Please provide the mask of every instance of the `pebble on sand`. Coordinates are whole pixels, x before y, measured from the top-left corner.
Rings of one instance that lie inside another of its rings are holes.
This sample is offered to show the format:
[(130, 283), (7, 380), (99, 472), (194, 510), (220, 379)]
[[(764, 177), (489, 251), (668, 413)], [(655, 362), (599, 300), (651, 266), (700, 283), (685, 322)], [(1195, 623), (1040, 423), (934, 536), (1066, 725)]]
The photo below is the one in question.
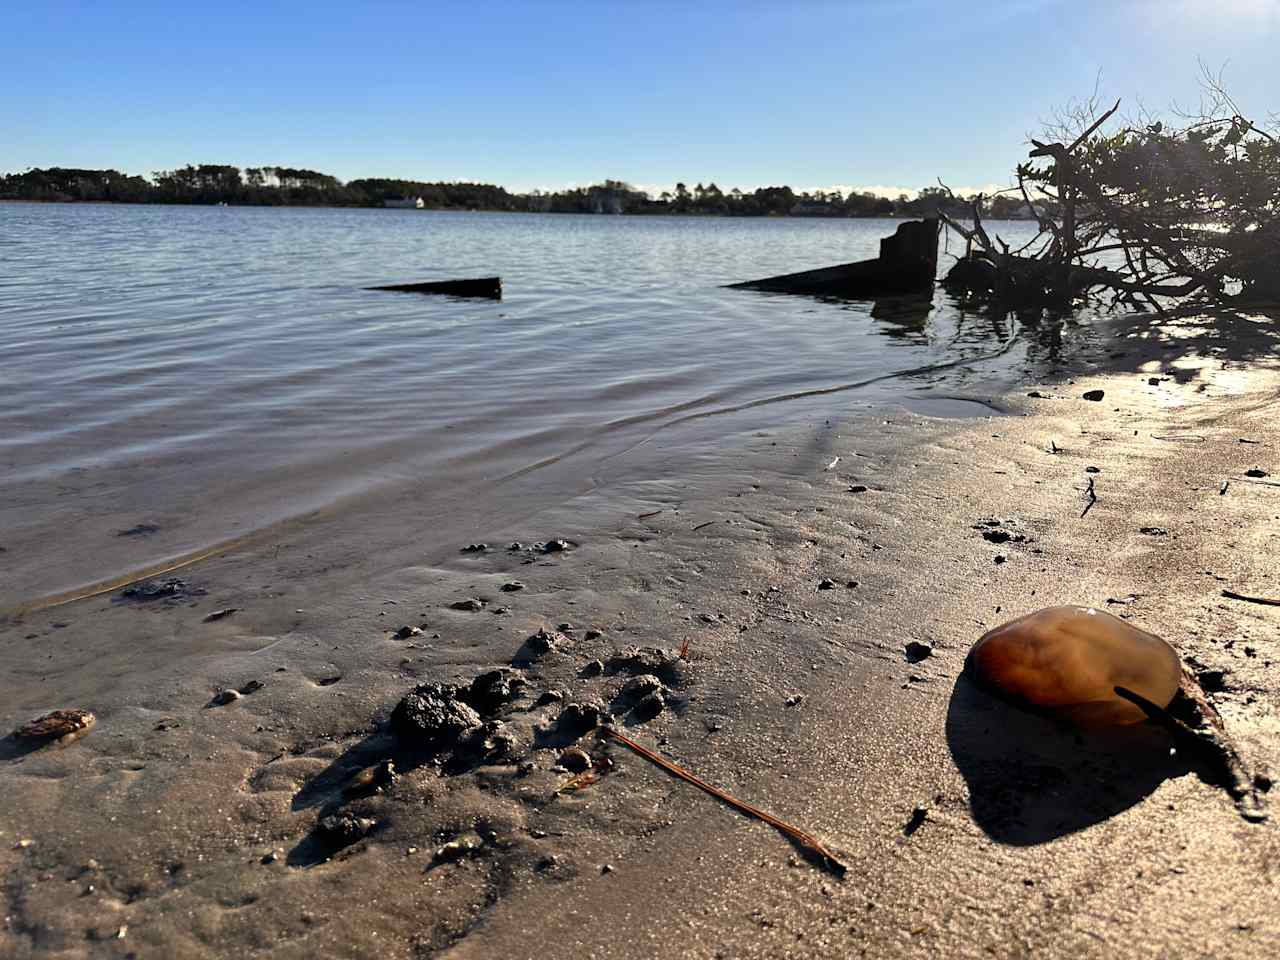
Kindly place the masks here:
[(933, 646), (929, 643), (916, 640), (910, 640), (905, 647), (905, 654), (908, 662), (916, 663), (928, 658), (933, 652)]
[(403, 740), (429, 750), (436, 750), (452, 746), (465, 734), (482, 725), (482, 719), (476, 710), (458, 697), (456, 688), (432, 682), (420, 685), (404, 697), (393, 710), (390, 720), (392, 731)]
[(580, 773), (590, 769), (593, 765), (591, 758), (581, 747), (570, 747), (563, 751), (558, 758), (558, 764), (573, 773)]
[(469, 838), (461, 838), (445, 844), (436, 850), (433, 860), (438, 863), (446, 863), (455, 862), (468, 857), (476, 855), (481, 849), (482, 845), (477, 839)]
[(454, 610), (466, 612), (477, 612), (483, 609), (485, 605), (485, 601), (473, 597), (457, 601), (451, 604), (450, 608)]
[(624, 685), (619, 693), (620, 697), (638, 700), (654, 692), (662, 690), (663, 684), (659, 678), (651, 674), (642, 674), (631, 678)]
[(1100, 389), (1096, 389), (1094, 390), (1089, 390), (1082, 394), (1083, 399), (1096, 402), (1101, 401), (1104, 397), (1104, 391)]
[(32, 744), (39, 744), (55, 742), (61, 745), (66, 745), (86, 735), (96, 723), (96, 717), (92, 712), (75, 708), (67, 708), (53, 711), (20, 726), (13, 731), (12, 735), (14, 739)]
[(639, 701), (632, 710), (631, 715), (637, 722), (645, 722), (658, 716), (666, 706), (666, 701), (661, 691), (654, 691)]
[(316, 824), (315, 833), (326, 841), (345, 845), (353, 843), (370, 833), (376, 825), (376, 821), (368, 818), (357, 817), (350, 813), (328, 815), (322, 818)]

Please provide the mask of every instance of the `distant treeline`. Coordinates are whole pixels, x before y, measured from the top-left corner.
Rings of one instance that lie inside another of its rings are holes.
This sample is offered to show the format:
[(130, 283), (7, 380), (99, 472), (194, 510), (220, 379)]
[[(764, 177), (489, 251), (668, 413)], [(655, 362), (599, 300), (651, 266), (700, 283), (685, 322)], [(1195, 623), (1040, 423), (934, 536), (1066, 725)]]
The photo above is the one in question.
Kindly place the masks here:
[[(205, 164), (155, 172), (150, 179), (113, 170), (50, 168), (0, 176), (0, 200), (306, 206), (382, 207), (386, 202), (421, 199), (426, 209), (569, 213), (846, 217), (931, 215), (940, 208), (964, 215), (969, 207), (940, 188), (927, 188), (913, 199), (904, 195), (892, 199), (865, 192), (816, 191), (798, 193), (786, 186), (723, 191), (714, 183), (688, 188), (683, 182), (656, 198), (621, 181), (609, 180), (595, 185), (556, 192), (511, 193), (502, 187), (488, 184), (369, 178), (345, 182), (321, 172), (284, 167), (238, 167), (227, 165)], [(994, 218), (1024, 216), (1027, 212), (1021, 199), (999, 195), (985, 204), (987, 214)]]

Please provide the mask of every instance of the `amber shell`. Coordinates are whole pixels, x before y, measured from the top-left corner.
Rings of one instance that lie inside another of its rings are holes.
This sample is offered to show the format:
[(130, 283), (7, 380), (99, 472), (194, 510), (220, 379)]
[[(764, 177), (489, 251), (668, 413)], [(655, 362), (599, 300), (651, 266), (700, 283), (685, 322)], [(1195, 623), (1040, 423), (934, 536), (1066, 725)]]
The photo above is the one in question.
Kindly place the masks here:
[(1136, 705), (1114, 693), (1117, 686), (1130, 690), (1161, 707), (1168, 706), (1179, 688), (1182, 667), (1174, 649), (1162, 639), (1106, 612), (1084, 606), (1057, 606), (1038, 610), (986, 632), (972, 649), (965, 664), (971, 675), (987, 688), (1015, 702), (1058, 714), (1086, 726), (1135, 723), (1146, 719), (1145, 713)]

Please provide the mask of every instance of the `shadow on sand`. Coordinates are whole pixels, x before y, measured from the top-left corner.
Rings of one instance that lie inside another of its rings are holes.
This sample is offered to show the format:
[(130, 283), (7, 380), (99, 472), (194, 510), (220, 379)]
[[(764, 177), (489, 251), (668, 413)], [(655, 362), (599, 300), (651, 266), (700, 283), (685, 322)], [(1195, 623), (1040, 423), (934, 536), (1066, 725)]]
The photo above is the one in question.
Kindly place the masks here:
[(961, 674), (954, 687), (947, 714), (946, 735), (951, 755), (969, 787), (971, 812), (976, 823), (995, 841), (1020, 846), (1039, 844), (1096, 825), (1132, 807), (1153, 792), (1164, 780), (1192, 772), (1192, 767), (1170, 751), (1171, 741), (1166, 732), (1148, 723), (1096, 731), (1083, 731), (1009, 705), (981, 689), (967, 674)]

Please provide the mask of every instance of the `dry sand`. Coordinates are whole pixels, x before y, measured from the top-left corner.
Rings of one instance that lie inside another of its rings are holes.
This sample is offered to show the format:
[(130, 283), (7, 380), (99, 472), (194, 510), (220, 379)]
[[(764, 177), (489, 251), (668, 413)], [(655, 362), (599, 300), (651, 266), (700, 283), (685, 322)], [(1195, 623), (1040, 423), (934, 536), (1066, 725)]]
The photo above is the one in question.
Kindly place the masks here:
[[(0, 957), (424, 956), (491, 957), (1126, 956), (1274, 956), (1280, 953), (1280, 834), (1274, 821), (1250, 823), (1149, 725), (1102, 737), (1076, 734), (989, 699), (960, 675), (967, 648), (989, 626), (1049, 603), (1094, 603), (1167, 638), (1194, 669), (1225, 671), (1215, 700), (1246, 762), (1260, 775), (1280, 768), (1280, 609), (1223, 598), (1222, 589), (1274, 596), (1280, 478), (1244, 478), (1253, 466), (1280, 474), (1272, 326), (1237, 317), (1215, 335), (1193, 318), (1158, 328), (1136, 319), (1119, 323), (1106, 365), (1030, 386), (1002, 401), (1012, 415), (940, 420), (930, 404), (815, 415), (807, 425), (764, 430), (725, 420), (653, 442), (644, 470), (618, 482), (584, 477), (571, 498), (493, 507), (458, 540), (456, 523), (415, 515), (411, 496), (376, 516), (321, 517), (280, 531), (278, 542), (212, 559), (180, 572), (196, 595), (125, 604), (114, 593), (12, 618), (0, 628), (0, 722), (5, 729), (59, 706), (94, 710), (98, 727), (74, 745), (23, 753), (7, 742), (0, 760), (0, 867), (5, 881)], [(611, 700), (627, 675), (579, 676), (590, 662), (631, 644), (680, 649), (689, 656), (671, 671), (668, 707), (655, 719), (620, 728), (710, 780), (815, 833), (849, 864), (843, 881), (809, 863), (774, 829), (741, 816), (613, 744), (614, 771), (579, 792), (558, 795), (557, 702), (536, 705), (544, 691)], [(560, 649), (519, 668), (529, 687), (501, 716), (517, 743), (513, 758), (455, 772), (404, 756), (385, 724), (392, 707), (417, 681), (468, 681), (480, 671), (510, 664), (532, 632), (570, 622)], [(311, 831), (320, 817), (340, 809), (375, 822), (371, 833), (346, 847), (318, 844)], [(344, 797), (350, 774), (393, 755), (401, 777), (384, 791)], [(477, 847), (456, 862), (433, 863), (438, 848), (461, 837)], [(560, 554), (506, 549), (555, 537), (577, 544)], [(263, 684), (228, 705), (210, 705), (219, 689)], [(910, 664), (903, 649), (911, 639), (933, 644), (932, 656)], [(984, 540), (990, 519), (1023, 541)], [(449, 608), (469, 596), (487, 601), (477, 613)], [(1082, 518), (1090, 477), (1098, 500)]]

